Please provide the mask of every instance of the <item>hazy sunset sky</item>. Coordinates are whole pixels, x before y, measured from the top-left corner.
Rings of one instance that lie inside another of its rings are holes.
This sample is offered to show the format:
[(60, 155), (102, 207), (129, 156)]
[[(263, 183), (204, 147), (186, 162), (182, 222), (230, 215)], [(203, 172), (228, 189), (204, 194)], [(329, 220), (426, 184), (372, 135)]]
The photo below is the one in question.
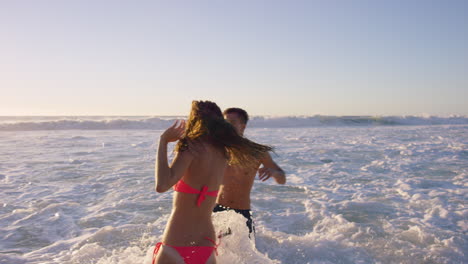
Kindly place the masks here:
[(191, 100), (213, 100), (222, 108), (236, 106), (244, 108), (253, 115), (428, 115), (468, 114), (468, 0), (434, 1), (327, 0), (239, 1), (113, 1), (87, 0), (64, 1), (11, 0), (0, 2), (0, 115), (188, 115)]

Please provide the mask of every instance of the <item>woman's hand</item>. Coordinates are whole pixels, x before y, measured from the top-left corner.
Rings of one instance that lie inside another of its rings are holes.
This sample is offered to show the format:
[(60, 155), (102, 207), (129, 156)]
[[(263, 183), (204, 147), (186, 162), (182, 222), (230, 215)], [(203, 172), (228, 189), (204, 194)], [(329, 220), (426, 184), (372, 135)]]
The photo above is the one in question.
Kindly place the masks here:
[(176, 120), (173, 125), (166, 130), (161, 134), (160, 139), (165, 141), (166, 142), (173, 142), (178, 140), (181, 139), (185, 131), (185, 120)]

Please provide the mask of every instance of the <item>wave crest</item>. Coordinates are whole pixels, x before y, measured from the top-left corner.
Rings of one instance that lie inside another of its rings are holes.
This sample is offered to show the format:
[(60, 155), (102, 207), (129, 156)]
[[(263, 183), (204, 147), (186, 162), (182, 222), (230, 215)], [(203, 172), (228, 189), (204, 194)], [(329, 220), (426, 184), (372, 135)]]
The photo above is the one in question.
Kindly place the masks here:
[[(295, 116), (277, 117), (259, 116), (253, 117), (249, 123), (249, 127), (256, 128), (265, 128), (312, 127), (335, 126), (397, 126), (402, 125), (406, 126), (411, 125), (468, 125), (468, 117), (462, 116), (441, 117), (435, 116), (424, 117), (420, 116), (326, 116), (316, 115), (314, 116)], [(0, 131), (24, 131), (47, 130), (120, 130), (124, 129), (141, 130), (155, 130), (164, 129), (171, 125), (177, 119), (182, 119), (186, 117), (173, 117), (169, 118), (159, 117), (97, 117), (90, 118), (64, 117), (57, 117), (54, 121), (52, 117), (43, 118), (39, 117), (35, 118), (21, 119), (16, 120), (10, 117), (7, 122), (0, 121)]]

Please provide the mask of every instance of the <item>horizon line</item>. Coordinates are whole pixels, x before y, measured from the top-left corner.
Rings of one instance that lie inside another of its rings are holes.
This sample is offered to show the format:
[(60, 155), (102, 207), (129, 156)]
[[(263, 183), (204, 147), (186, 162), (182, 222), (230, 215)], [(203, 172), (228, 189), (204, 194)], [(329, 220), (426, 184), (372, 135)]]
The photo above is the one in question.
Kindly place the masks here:
[[(306, 117), (323, 116), (346, 117), (393, 117), (391, 116), (406, 117), (408, 116), (413, 117), (468, 117), (468, 114), (438, 114), (421, 113), (417, 114), (363, 114), (365, 115), (353, 114), (340, 115), (334, 114), (309, 114), (311, 115), (303, 114), (275, 115), (269, 114), (249, 114), (250, 117)], [(5, 117), (185, 117), (189, 115), (156, 115), (152, 114), (138, 115), (130, 115), (126, 114), (122, 115), (115, 114), (109, 115), (96, 114), (90, 115), (77, 115), (74, 114), (70, 115), (0, 115), (0, 118)]]

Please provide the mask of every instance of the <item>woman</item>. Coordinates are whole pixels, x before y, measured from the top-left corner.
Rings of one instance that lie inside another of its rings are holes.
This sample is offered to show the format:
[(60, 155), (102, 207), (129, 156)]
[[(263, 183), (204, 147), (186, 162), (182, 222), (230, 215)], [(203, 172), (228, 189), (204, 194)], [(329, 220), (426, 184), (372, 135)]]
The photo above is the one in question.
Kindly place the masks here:
[[(213, 252), (216, 252), (215, 231), (211, 219), (211, 214), (214, 207), (218, 189), (222, 181), (226, 167), (230, 163), (248, 167), (256, 164), (258, 159), (266, 152), (272, 150), (270, 147), (255, 143), (239, 135), (232, 126), (224, 120), (221, 110), (215, 103), (207, 101), (193, 101), (190, 115), (186, 125), (184, 121), (175, 123), (160, 136), (157, 161), (156, 177), (156, 192), (165, 192), (174, 186), (173, 210), (165, 230), (162, 241), (155, 246), (153, 257), (153, 263), (184, 263), (188, 264), (203, 263), (216, 263)], [(167, 150), (168, 143), (179, 140), (175, 148), (176, 154), (170, 166), (168, 165)]]

